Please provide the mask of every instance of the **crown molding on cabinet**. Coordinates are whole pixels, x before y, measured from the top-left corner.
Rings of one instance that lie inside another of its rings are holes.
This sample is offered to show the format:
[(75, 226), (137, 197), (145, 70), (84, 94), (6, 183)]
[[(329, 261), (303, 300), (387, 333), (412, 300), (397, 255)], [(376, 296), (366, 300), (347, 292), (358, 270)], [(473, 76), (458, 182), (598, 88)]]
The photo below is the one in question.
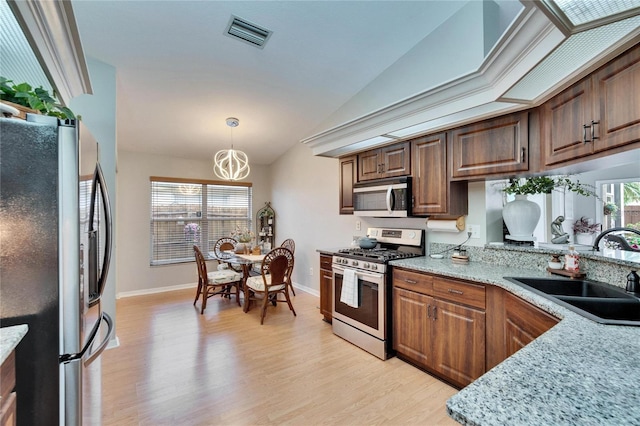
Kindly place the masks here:
[(406, 99), (301, 140), (305, 144), (311, 148), (314, 155), (337, 157), (371, 148), (400, 139), (404, 139), (439, 131), (531, 107), (541, 103), (566, 85), (565, 81), (569, 80), (573, 82), (610, 58), (612, 53), (620, 53), (637, 39), (637, 33), (627, 36), (547, 90), (543, 90), (533, 99), (511, 99), (503, 96), (566, 40), (567, 36), (538, 8), (528, 1), (515, 22), (492, 50), (477, 70)]
[(67, 106), (71, 99), (79, 95), (92, 93), (89, 75), (71, 3), (67, 1), (24, 1), (8, 0), (8, 4), (14, 14), (48, 78), (54, 88), (58, 100)]

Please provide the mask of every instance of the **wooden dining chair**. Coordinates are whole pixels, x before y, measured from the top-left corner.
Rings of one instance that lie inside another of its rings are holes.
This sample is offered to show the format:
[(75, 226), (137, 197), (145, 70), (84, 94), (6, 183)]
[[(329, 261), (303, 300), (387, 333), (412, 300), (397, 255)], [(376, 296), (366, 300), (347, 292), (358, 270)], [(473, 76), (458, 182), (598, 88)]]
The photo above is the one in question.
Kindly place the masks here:
[(235, 286), (235, 294), (238, 305), (241, 305), (239, 295), (243, 278), (243, 274), (232, 269), (226, 269), (207, 272), (207, 268), (205, 259), (197, 245), (193, 246), (198, 273), (198, 282), (197, 293), (193, 303), (194, 307), (201, 294), (202, 296), (201, 315), (206, 308), (208, 298), (215, 295), (231, 296), (231, 291)]
[(226, 269), (230, 267), (237, 272), (241, 272), (240, 267), (230, 262), (225, 261), (224, 259), (230, 259), (234, 257), (234, 253), (237, 242), (234, 238), (228, 237), (223, 237), (218, 239), (214, 245), (214, 253), (217, 259), (223, 259), (219, 261), (219, 265), (218, 269)]
[[(293, 313), (296, 316), (288, 291), (288, 284), (294, 263), (294, 257), (292, 252), (286, 248), (282, 247), (277, 247), (269, 252), (264, 258), (261, 264), (261, 275), (248, 278), (246, 282), (246, 289), (245, 312), (249, 310), (250, 305), (252, 301), (261, 301), (261, 325), (263, 324), (269, 302), (275, 305), (279, 302), (286, 302)], [(277, 297), (283, 295), (284, 299)]]
[[(295, 254), (295, 242), (294, 240), (289, 238), (283, 241), (280, 247), (282, 247), (286, 248), (290, 250), (292, 254)], [(293, 295), (295, 296), (295, 291), (292, 285), (292, 283), (290, 279), (288, 281), (288, 285)]]

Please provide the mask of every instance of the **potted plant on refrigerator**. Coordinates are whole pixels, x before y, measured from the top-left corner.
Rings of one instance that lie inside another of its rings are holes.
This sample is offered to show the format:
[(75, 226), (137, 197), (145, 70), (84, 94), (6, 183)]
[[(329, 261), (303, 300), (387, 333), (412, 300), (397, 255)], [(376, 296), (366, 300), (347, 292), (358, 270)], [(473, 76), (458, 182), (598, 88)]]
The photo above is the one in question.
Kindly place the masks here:
[(25, 82), (17, 84), (7, 78), (0, 76), (0, 100), (7, 105), (17, 107), (17, 109), (27, 112), (38, 113), (45, 115), (57, 117), (61, 119), (72, 119), (76, 118), (73, 112), (68, 108), (62, 105), (42, 87), (34, 88), (29, 84)]

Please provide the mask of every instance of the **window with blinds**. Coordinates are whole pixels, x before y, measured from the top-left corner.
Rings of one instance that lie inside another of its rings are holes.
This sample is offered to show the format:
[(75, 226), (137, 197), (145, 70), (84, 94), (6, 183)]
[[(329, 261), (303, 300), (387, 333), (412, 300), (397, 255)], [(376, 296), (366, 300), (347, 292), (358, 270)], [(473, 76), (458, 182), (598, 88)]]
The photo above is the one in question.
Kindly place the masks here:
[(151, 215), (150, 224), (151, 246), (150, 265), (158, 265), (194, 261), (193, 245), (198, 245), (205, 257), (212, 251), (215, 243), (221, 237), (228, 236), (238, 227), (252, 229), (252, 184), (242, 183), (225, 183), (210, 181), (192, 181), (181, 179), (157, 178), (151, 177)]

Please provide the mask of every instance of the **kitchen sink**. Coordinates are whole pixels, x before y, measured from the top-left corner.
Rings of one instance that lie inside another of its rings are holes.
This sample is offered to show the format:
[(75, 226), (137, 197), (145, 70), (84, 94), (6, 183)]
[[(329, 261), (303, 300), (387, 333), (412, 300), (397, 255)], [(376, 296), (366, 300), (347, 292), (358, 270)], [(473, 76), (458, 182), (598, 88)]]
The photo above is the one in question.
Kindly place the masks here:
[(504, 277), (506, 279), (559, 304), (585, 317), (597, 322), (605, 324), (640, 326), (640, 298), (626, 292), (622, 289), (605, 283), (587, 280), (579, 280), (556, 278)]
[(526, 278), (504, 277), (510, 281), (525, 285), (546, 294), (554, 295), (604, 298), (633, 298), (633, 296), (629, 295), (622, 289), (603, 283), (586, 280), (582, 280), (555, 278)]
[(612, 320), (640, 321), (640, 301), (634, 298), (626, 299), (617, 299), (609, 298), (605, 299), (558, 296), (558, 299), (600, 318)]

